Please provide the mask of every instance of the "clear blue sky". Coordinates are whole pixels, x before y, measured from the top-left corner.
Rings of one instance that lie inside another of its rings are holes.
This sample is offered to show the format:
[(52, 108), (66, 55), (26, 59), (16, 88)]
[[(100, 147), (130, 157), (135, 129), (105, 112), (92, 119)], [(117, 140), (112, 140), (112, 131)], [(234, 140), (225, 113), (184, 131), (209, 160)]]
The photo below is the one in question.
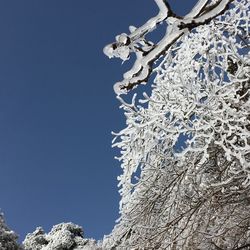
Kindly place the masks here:
[[(113, 83), (120, 79), (126, 68), (117, 60), (109, 60), (102, 54), (102, 48), (108, 43), (113, 42), (115, 35), (128, 31), (128, 25), (138, 26), (157, 13), (157, 9), (153, 0), (106, 0), (101, 1), (87, 0), (9, 0), (0, 2), (0, 162), (0, 207), (5, 215), (8, 225), (20, 235), (22, 241), (25, 234), (33, 231), (37, 226), (41, 226), (48, 232), (54, 224), (71, 221), (84, 227), (86, 236), (98, 239), (111, 231), (118, 216), (118, 207), (119, 197), (116, 178), (120, 172), (119, 163), (113, 158), (118, 152), (111, 148), (111, 131), (118, 131), (125, 126), (122, 112), (113, 92)], [(180, 15), (191, 7), (195, 1), (172, 0), (173, 7)]]

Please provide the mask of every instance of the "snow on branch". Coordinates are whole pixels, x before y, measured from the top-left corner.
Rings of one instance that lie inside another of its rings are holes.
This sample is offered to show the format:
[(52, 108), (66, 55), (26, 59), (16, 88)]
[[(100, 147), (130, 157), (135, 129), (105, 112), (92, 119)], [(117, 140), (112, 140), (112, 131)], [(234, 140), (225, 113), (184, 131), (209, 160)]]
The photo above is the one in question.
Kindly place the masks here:
[(199, 15), (202, 11), (207, 5), (209, 1), (210, 0), (205, 1), (203, 0), (199, 0), (195, 6), (193, 8), (185, 17), (186, 18), (193, 18), (199, 16)]
[[(124, 61), (129, 59), (130, 53), (136, 53), (136, 59), (132, 68), (132, 69), (125, 73), (121, 82), (117, 82), (114, 86), (114, 89), (117, 95), (125, 94), (130, 90), (143, 83), (146, 83), (152, 71), (152, 65), (160, 56), (166, 54), (169, 48), (185, 33), (198, 26), (209, 23), (212, 19), (221, 14), (225, 11), (233, 0), (222, 0), (218, 1), (213, 4), (209, 4), (210, 0), (199, 0), (192, 10), (186, 16), (182, 17), (175, 14), (166, 0), (154, 0), (159, 9), (158, 15), (148, 20), (145, 24), (138, 28), (131, 26), (129, 28), (130, 34), (123, 33), (120, 35), (116, 36), (116, 42), (106, 45), (103, 51), (109, 58), (116, 57), (120, 58)], [(158, 26), (162, 21), (166, 21), (168, 25), (166, 31), (165, 36), (156, 44), (146, 40), (145, 36)]]
[[(250, 0), (235, 0), (224, 13), (211, 22), (211, 18), (225, 10), (230, 1), (214, 0), (198, 1), (197, 5), (184, 18), (167, 16), (166, 20), (169, 24), (166, 35), (157, 45), (148, 44), (140, 37), (140, 49), (152, 45), (151, 49), (141, 54), (136, 66), (144, 68), (136, 75), (127, 78), (121, 83), (131, 84), (132, 89), (135, 77), (140, 78), (143, 71), (152, 70), (150, 67), (146, 68), (148, 62), (167, 49), (166, 53), (153, 71), (155, 75), (151, 93), (141, 98), (135, 96), (129, 101), (118, 95), (126, 120), (126, 128), (114, 134), (113, 145), (121, 151), (117, 158), (121, 164), (122, 174), (118, 177), (120, 198), (120, 217), (112, 233), (103, 240), (104, 249), (219, 249), (244, 249), (250, 245), (250, 212), (249, 208), (250, 174), (250, 52), (248, 47), (250, 43)], [(195, 26), (200, 26), (180, 38), (174, 46), (166, 47), (173, 42), (176, 36), (181, 35), (184, 29), (188, 31)], [(129, 90), (125, 84), (124, 93)]]

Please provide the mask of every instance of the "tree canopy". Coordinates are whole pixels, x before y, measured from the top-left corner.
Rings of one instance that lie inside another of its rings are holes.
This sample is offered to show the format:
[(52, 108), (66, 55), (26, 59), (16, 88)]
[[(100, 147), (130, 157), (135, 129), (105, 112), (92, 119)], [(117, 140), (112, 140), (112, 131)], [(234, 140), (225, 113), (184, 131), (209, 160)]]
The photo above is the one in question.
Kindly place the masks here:
[[(173, 12), (167, 1), (154, 0), (159, 8), (159, 14), (152, 18), (139, 28), (130, 27), (130, 34), (123, 33), (116, 37), (116, 42), (106, 46), (103, 51), (110, 57), (119, 57), (123, 60), (128, 60), (130, 53), (136, 53), (136, 60), (131, 70), (124, 74), (124, 79), (113, 86), (126, 116), (127, 127), (115, 135), (113, 146), (120, 148), (121, 155), (117, 158), (121, 161), (122, 172), (119, 182), (121, 196), (119, 221), (111, 234), (104, 239), (104, 246), (111, 246), (115, 249), (240, 249), (250, 246), (250, 198), (249, 194), (250, 180), (250, 117), (249, 86), (250, 82), (249, 23), (249, 1), (243, 0), (208, 1), (200, 0), (186, 16), (182, 17)], [(155, 76), (151, 94), (144, 93), (142, 98), (135, 93), (131, 101), (126, 101), (122, 95), (130, 92), (143, 83), (147, 83), (153, 73)], [(166, 34), (157, 44), (148, 41), (146, 35), (164, 22), (166, 23)]]

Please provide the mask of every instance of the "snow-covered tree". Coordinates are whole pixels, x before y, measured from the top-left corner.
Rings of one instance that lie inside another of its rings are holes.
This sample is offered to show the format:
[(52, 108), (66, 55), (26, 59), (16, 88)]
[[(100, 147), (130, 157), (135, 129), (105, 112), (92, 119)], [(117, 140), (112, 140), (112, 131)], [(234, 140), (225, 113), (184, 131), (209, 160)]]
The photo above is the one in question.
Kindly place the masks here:
[[(103, 52), (110, 57), (119, 57), (124, 61), (129, 59), (130, 53), (135, 53), (136, 59), (132, 69), (125, 73), (122, 80), (113, 86), (126, 116), (126, 128), (114, 135), (113, 145), (119, 148), (121, 153), (118, 159), (121, 163), (122, 174), (118, 177), (121, 197), (120, 206), (120, 218), (110, 235), (104, 237), (103, 241), (97, 243), (91, 239), (84, 239), (82, 227), (71, 223), (62, 223), (53, 227), (49, 233), (45, 233), (40, 227), (26, 237), (23, 243), (23, 250), (36, 250), (153, 249), (181, 250), (250, 249), (250, 102), (249, 98), (250, 72), (250, 13), (250, 0), (199, 0), (190, 12), (182, 17), (173, 11), (167, 0), (155, 0), (160, 12), (140, 27), (129, 26), (130, 33), (118, 35), (115, 42), (106, 46)], [(7, 228), (0, 214), (0, 250), (21, 250), (16, 241), (18, 236)], [(134, 94), (130, 102), (123, 95), (137, 90), (143, 84), (149, 83), (153, 73), (155, 77), (151, 93), (145, 93), (141, 96)], [(161, 25), (166, 25), (166, 32), (163, 38), (157, 43), (148, 40), (147, 35)]]
[[(115, 135), (114, 145), (121, 149), (120, 159), (123, 172), (118, 179), (121, 197), (120, 208), (120, 218), (112, 233), (103, 240), (103, 249), (250, 249), (250, 102), (249, 98), (250, 72), (250, 37), (250, 0), (199, 0), (192, 10), (182, 18), (172, 11), (166, 0), (155, 0), (160, 13), (138, 28), (130, 26), (130, 34), (122, 34), (116, 37), (116, 42), (106, 46), (103, 52), (110, 57), (119, 57), (123, 60), (129, 59), (130, 53), (136, 53), (136, 60), (131, 70), (124, 74), (124, 79), (113, 86), (124, 110), (127, 121), (127, 127)], [(151, 94), (145, 94), (139, 98), (134, 94), (131, 102), (125, 101), (121, 94), (126, 94), (148, 80), (152, 73), (156, 74)], [(166, 23), (166, 35), (156, 44), (147, 40), (147, 34), (163, 23)]]
[(52, 230), (48, 234), (47, 235), (41, 227), (38, 227), (34, 232), (27, 235), (23, 243), (25, 250), (95, 250), (99, 249), (95, 240), (91, 239), (83, 239), (83, 231), (81, 227), (72, 223), (63, 223), (53, 226)]
[(3, 250), (22, 250), (22, 248), (18, 245), (17, 241), (18, 237), (13, 231), (8, 228), (6, 224), (2, 213), (0, 213), (0, 249)]

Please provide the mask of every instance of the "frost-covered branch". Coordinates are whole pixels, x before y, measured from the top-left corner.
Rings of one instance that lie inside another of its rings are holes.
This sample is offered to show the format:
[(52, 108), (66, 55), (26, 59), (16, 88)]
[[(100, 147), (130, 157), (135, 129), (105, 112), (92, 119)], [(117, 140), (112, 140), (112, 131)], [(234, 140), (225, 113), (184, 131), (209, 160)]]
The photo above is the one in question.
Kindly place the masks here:
[(201, 12), (202, 12), (209, 2), (209, 0), (203, 1), (205, 0), (199, 0), (195, 6), (193, 8), (185, 17), (186, 18), (194, 18), (199, 16)]
[[(153, 70), (156, 75), (151, 95), (144, 94), (143, 100), (137, 100), (135, 94), (131, 103), (119, 96), (126, 118), (127, 127), (115, 135), (115, 146), (120, 149), (120, 156), (116, 159), (120, 160), (123, 173), (118, 178), (121, 196), (120, 207), (121, 218), (111, 234), (104, 239), (104, 247), (118, 249), (165, 249), (169, 250), (196, 249), (243, 249), (250, 244), (250, 87), (250, 53), (248, 48), (250, 33), (250, 2), (246, 0), (235, 0), (229, 6), (230, 0), (215, 1), (199, 1), (189, 14), (182, 19), (177, 16), (165, 19), (169, 23), (166, 34), (157, 45), (147, 44), (152, 48), (145, 52), (141, 51), (140, 58), (134, 63), (140, 72), (131, 76), (125, 74), (126, 87), (135, 85), (129, 85), (133, 79), (139, 80)], [(153, 69), (149, 63), (159, 56), (164, 55), (158, 65)], [(179, 34), (183, 38), (175, 40)]]
[[(123, 75), (124, 79), (114, 85), (114, 89), (117, 94), (124, 94), (138, 85), (142, 83), (146, 83), (152, 71), (153, 63), (162, 55), (166, 54), (168, 50), (182, 35), (190, 30), (203, 24), (209, 23), (212, 19), (221, 14), (226, 10), (232, 0), (222, 0), (208, 6), (208, 0), (200, 0), (190, 12), (184, 17), (177, 16), (171, 9), (167, 1), (163, 0), (155, 0), (155, 1), (159, 8), (159, 12), (156, 17), (152, 18), (139, 28), (130, 27), (130, 35), (123, 33), (116, 37), (116, 42), (108, 45), (104, 48), (104, 52), (109, 58), (118, 57), (124, 60), (128, 60), (130, 53), (134, 52), (136, 55), (136, 59), (132, 69), (127, 72)], [(164, 21), (168, 23), (166, 33), (162, 40), (155, 44), (146, 40), (145, 36), (155, 28), (159, 24)]]

